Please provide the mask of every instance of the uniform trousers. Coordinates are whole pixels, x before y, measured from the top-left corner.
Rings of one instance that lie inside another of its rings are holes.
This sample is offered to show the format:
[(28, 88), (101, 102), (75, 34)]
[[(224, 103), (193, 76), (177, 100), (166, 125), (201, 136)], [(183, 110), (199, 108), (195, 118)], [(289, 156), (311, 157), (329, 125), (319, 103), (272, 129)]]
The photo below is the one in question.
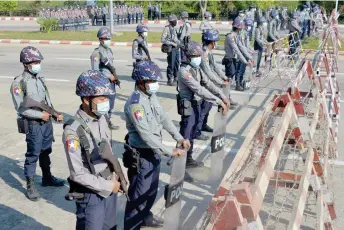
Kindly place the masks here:
[(167, 60), (168, 64), (167, 69), (167, 75), (168, 81), (175, 81), (177, 78), (177, 73), (179, 69), (179, 56), (180, 54), (179, 49), (173, 47), (172, 52), (171, 52), (167, 54)]
[(196, 136), (197, 136), (201, 135), (202, 128), (207, 124), (209, 113), (212, 107), (212, 103), (207, 101), (203, 100), (201, 104), (201, 108), (199, 120), (197, 126)]
[(85, 193), (85, 198), (76, 200), (76, 209), (77, 209), (76, 213), (77, 219), (76, 226), (76, 230), (116, 230), (116, 223), (117, 207), (116, 209), (117, 201), (117, 194), (111, 194), (109, 197), (105, 198), (93, 193)]
[(128, 191), (128, 195), (131, 200), (126, 203), (124, 222), (124, 230), (135, 230), (139, 229), (143, 223), (144, 219), (151, 214), (150, 210), (154, 203), (158, 190), (159, 181), (160, 165), (161, 159), (160, 155), (156, 154), (150, 149), (137, 149), (140, 153), (140, 162), (139, 173), (136, 169), (128, 168), (128, 177), (130, 184)]
[(197, 125), (198, 125), (201, 112), (201, 105), (197, 103), (192, 103), (192, 112), (190, 116), (181, 116), (180, 127), (180, 133), (183, 137), (184, 139), (188, 139), (190, 142), (191, 146), (187, 153), (188, 157), (189, 158), (190, 158), (193, 150), (193, 144), (195, 137), (196, 139)]
[(36, 164), (39, 159), (39, 164), (42, 170), (43, 177), (47, 177), (51, 176), (50, 173), (50, 165), (51, 163), (49, 155), (52, 151), (53, 133), (53, 127), (51, 122), (45, 122), (41, 121), (40, 123), (36, 122), (29, 122), (29, 131), (26, 135), (27, 151), (25, 155), (24, 171), (25, 177), (33, 177), (36, 172)]

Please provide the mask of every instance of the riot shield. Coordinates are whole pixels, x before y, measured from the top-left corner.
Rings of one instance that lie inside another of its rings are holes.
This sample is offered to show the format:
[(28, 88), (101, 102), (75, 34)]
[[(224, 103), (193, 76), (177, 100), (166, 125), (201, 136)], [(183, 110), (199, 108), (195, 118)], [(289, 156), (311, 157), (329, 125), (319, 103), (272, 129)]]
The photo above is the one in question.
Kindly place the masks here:
[[(211, 139), (211, 167), (210, 165), (211, 172), (209, 177), (209, 181), (214, 182), (220, 179), (222, 173), (223, 165), (224, 150), (225, 140), (226, 129), (228, 116), (223, 114), (221, 109), (218, 109), (218, 110), (215, 115), (214, 120), (214, 124), (213, 135)], [(229, 97), (230, 85), (227, 85), (224, 89), (224, 94), (228, 97)]]
[(183, 185), (185, 172), (186, 162), (186, 150), (184, 156), (181, 156), (172, 158), (173, 162), (172, 163), (170, 182), (165, 188), (165, 195), (166, 203), (165, 205), (166, 209), (164, 215), (164, 223), (163, 230), (176, 230), (179, 228), (179, 224), (181, 207), (181, 200), (180, 200), (183, 190)]
[(256, 76), (256, 70), (257, 56), (258, 56), (256, 52), (253, 56), (254, 66), (248, 66), (247, 64), (244, 76), (243, 85), (244, 90), (246, 90), (246, 92), (244, 95), (244, 97), (243, 106), (247, 106), (248, 102), (249, 102), (249, 98), (252, 93), (254, 82), (253, 76)]

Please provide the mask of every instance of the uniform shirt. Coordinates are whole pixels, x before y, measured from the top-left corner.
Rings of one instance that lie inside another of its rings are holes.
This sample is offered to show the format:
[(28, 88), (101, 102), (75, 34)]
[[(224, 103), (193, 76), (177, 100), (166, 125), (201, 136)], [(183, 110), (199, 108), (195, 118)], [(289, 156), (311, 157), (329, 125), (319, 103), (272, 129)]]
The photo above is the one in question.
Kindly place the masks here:
[(203, 71), (199, 68), (193, 68), (189, 65), (182, 65), (178, 72), (178, 88), (179, 94), (181, 98), (189, 101), (196, 100), (196, 101), (205, 100), (210, 102), (214, 104), (220, 104), (222, 100), (213, 94), (216, 90), (217, 87), (212, 83)]
[[(162, 34), (161, 41), (163, 44), (170, 45), (179, 45), (180, 41), (178, 39), (177, 33), (175, 27), (173, 27), (169, 25), (170, 26), (165, 26)], [(171, 34), (170, 32), (171, 29)]]
[(239, 58), (244, 64), (248, 64), (247, 63), (246, 59), (240, 50), (237, 44), (238, 37), (238, 33), (234, 31), (233, 31), (226, 35), (225, 44), (225, 57), (229, 59), (235, 59)]
[(222, 85), (224, 84), (224, 80), (227, 80), (227, 78), (221, 69), (214, 60), (213, 54), (212, 54), (210, 48), (209, 50), (207, 46), (203, 46), (203, 50), (202, 59), (200, 67), (202, 70), (208, 77), (211, 81), (217, 85)]
[(190, 37), (191, 35), (191, 24), (187, 19), (180, 28), (179, 31), (180, 36), (179, 39), (180, 41), (184, 41), (185, 36), (186, 37)]
[(287, 10), (283, 10), (282, 12), (282, 16), (285, 20), (286, 18), (287, 20), (288, 16)]
[(44, 77), (38, 74), (34, 76), (27, 72), (23, 72), (22, 74), (15, 78), (10, 88), (10, 90), (15, 108), (19, 116), (20, 115), (26, 117), (30, 119), (42, 119), (43, 114), (40, 109), (28, 108), (22, 107), (22, 103), (27, 95), (34, 100), (38, 102), (44, 102), (51, 107), (52, 105), (49, 95), (44, 86), (45, 82)]
[(255, 32), (255, 40), (260, 47), (263, 47), (267, 42), (268, 41), (264, 38), (266, 38), (266, 34), (262, 26), (263, 25), (258, 26)]
[(299, 24), (296, 19), (292, 19), (290, 23), (289, 29), (289, 33), (298, 32), (298, 33), (302, 33), (302, 30), (300, 26), (299, 25)]
[(100, 66), (100, 71), (102, 71), (106, 77), (110, 78), (112, 73), (106, 68), (105, 67), (104, 65), (106, 65), (108, 61), (113, 67), (113, 59), (114, 61), (113, 53), (111, 49), (112, 48), (108, 48), (101, 44), (100, 44), (98, 48), (99, 50), (100, 61), (102, 64)]
[(143, 148), (152, 149), (157, 154), (172, 155), (172, 148), (167, 146), (162, 143), (162, 130), (165, 129), (177, 142), (183, 139), (175, 126), (168, 116), (164, 109), (160, 104), (156, 95), (154, 94), (149, 96), (137, 89), (130, 96), (125, 105), (124, 109), (126, 120), (126, 125), (129, 137), (129, 144), (135, 148)]
[(113, 186), (113, 182), (98, 175), (101, 172), (105, 170), (109, 165), (100, 157), (98, 145), (103, 138), (110, 142), (110, 131), (105, 117), (103, 116), (98, 119), (93, 118), (83, 111), (84, 110), (79, 109), (74, 117), (80, 118), (89, 128), (94, 137), (94, 141), (90, 135), (85, 131), (90, 147), (91, 160), (94, 166), (96, 176), (91, 173), (85, 153), (82, 153), (80, 143), (80, 139), (76, 131), (80, 123), (75, 121), (72, 125), (66, 125), (62, 138), (62, 141), (64, 145), (67, 158), (68, 165), (70, 172), (70, 179), (75, 182), (93, 191), (99, 195), (105, 198), (112, 194)]
[(213, 29), (213, 28), (208, 20), (203, 20), (200, 25), (199, 28), (200, 30), (204, 32), (204, 30), (208, 30)]
[(251, 56), (250, 52), (253, 51), (251, 47), (250, 46), (249, 36), (248, 31), (244, 30), (242, 30), (238, 37), (238, 46), (240, 50), (244, 55), (247, 59), (253, 59), (252, 54)]
[(148, 58), (148, 54), (146, 54), (144, 50), (139, 46), (139, 42), (145, 46), (148, 50), (148, 45), (147, 41), (143, 37), (139, 36), (133, 41), (132, 50), (132, 58), (136, 60), (146, 60), (144, 59)]
[(102, 13), (103, 15), (107, 15), (108, 13), (108, 8), (107, 7), (103, 7), (102, 9)]
[(279, 36), (278, 38), (277, 31), (277, 21), (274, 19), (272, 19), (268, 24), (268, 36), (274, 40), (278, 40)]

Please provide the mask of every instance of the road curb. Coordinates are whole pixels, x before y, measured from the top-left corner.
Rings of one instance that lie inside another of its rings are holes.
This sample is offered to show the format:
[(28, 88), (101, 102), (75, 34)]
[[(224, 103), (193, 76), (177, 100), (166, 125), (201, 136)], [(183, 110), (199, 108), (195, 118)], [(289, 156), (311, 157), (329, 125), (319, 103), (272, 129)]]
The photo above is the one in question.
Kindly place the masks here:
[[(99, 41), (68, 41), (48, 40), (36, 40), (6, 39), (0, 39), (0, 44), (36, 44), (57, 45), (76, 45), (91, 46), (95, 46), (99, 45)], [(132, 46), (132, 42), (111, 42), (111, 46), (114, 47), (130, 47)], [(148, 47), (161, 47), (162, 43), (150, 43), (149, 42)], [(339, 51), (339, 56), (344, 56), (344, 51)], [(306, 49), (303, 51), (308, 52), (314, 52), (314, 50), (308, 50)], [(224, 50), (223, 46), (216, 49), (217, 50)]]
[(35, 21), (38, 19), (35, 17), (0, 17), (0, 21)]
[[(35, 17), (0, 17), (0, 21), (37, 21), (37, 18)], [(143, 20), (143, 23), (146, 24), (168, 24), (168, 21), (166, 20)], [(228, 25), (232, 23), (231, 21), (210, 21), (210, 24), (217, 24)], [(190, 23), (193, 24), (200, 24), (201, 22), (202, 21), (195, 20), (191, 20)], [(183, 22), (179, 20), (178, 23), (178, 24), (182, 24)]]

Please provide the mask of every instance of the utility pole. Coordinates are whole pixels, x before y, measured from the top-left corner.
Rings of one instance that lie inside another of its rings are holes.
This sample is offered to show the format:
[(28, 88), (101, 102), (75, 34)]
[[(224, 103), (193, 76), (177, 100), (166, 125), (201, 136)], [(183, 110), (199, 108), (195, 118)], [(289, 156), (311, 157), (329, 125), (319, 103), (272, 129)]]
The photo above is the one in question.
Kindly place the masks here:
[(110, 15), (110, 31), (112, 35), (114, 31), (113, 30), (114, 25), (113, 14), (113, 0), (110, 0), (110, 13), (109, 11)]

